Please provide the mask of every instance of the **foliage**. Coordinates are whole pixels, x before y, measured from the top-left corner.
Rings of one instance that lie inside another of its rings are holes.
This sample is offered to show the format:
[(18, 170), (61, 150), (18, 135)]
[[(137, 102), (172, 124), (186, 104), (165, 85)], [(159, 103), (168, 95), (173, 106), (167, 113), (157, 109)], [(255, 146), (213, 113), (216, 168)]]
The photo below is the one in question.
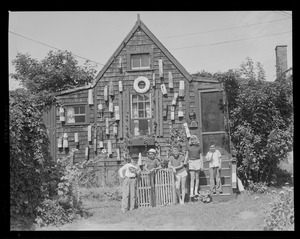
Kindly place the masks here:
[(168, 155), (172, 155), (172, 151), (174, 147), (177, 147), (180, 152), (184, 143), (187, 139), (186, 137), (186, 133), (185, 128), (181, 125), (177, 125), (179, 126), (170, 126), (169, 131), (170, 129), (170, 137), (167, 139)]
[(261, 194), (268, 193), (269, 190), (266, 183), (264, 182), (254, 182), (250, 180), (249, 179), (247, 190), (250, 194)]
[(248, 180), (256, 182), (270, 182), (279, 162), (286, 157), (288, 152), (292, 149), (293, 143), (293, 111), (292, 90), (291, 85), (287, 84), (283, 81), (266, 82), (264, 72), (262, 65), (258, 63), (256, 69), (252, 60), (247, 57), (247, 62), (242, 64), (240, 71), (230, 71), (223, 74), (219, 74), (217, 78), (223, 84), (228, 102), (230, 134), (231, 140), (237, 152), (238, 173), (240, 178), (247, 187)]
[(17, 80), (38, 99), (38, 104), (44, 107), (51, 105), (55, 102), (54, 93), (74, 87), (82, 86), (91, 82), (96, 72), (94, 68), (89, 61), (85, 62), (84, 66), (79, 66), (77, 61), (74, 57), (71, 52), (65, 51), (50, 51), (44, 59), (40, 61), (34, 59), (28, 54), (18, 53), (16, 57), (12, 62), (16, 69), (16, 73), (10, 74), (12, 78)]
[(210, 190), (200, 190), (198, 198), (199, 200), (200, 201), (204, 203), (208, 203), (212, 201), (211, 194)]
[(286, 170), (282, 169), (278, 167), (274, 171), (271, 178), (271, 182), (272, 186), (279, 187), (280, 187), (286, 184), (287, 183), (292, 184), (293, 182), (292, 178), (292, 174)]
[(34, 104), (35, 100), (29, 92), (24, 89), (19, 89), (9, 92), (9, 104), (10, 124), (9, 126), (10, 138), (10, 209), (11, 221), (21, 220), (26, 221), (35, 217), (37, 212), (37, 208), (44, 199), (54, 192), (55, 184), (49, 178), (53, 177), (53, 172), (51, 171), (54, 166), (48, 149), (49, 145), (49, 141), (46, 128), (43, 122), (41, 112)]
[(278, 193), (280, 194), (277, 194), (275, 190), (274, 193), (273, 198), (271, 203), (269, 203), (269, 207), (266, 211), (265, 209), (264, 225), (264, 229), (267, 230), (295, 230), (294, 223), (294, 188), (292, 187), (283, 187), (283, 190)]

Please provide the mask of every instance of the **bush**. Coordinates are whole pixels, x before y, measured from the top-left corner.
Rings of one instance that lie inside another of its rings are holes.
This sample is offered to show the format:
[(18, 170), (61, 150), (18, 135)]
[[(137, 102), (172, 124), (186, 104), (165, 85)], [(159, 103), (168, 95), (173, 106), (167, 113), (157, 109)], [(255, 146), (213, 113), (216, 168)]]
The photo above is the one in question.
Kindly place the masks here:
[(254, 182), (250, 180), (249, 179), (247, 189), (250, 194), (261, 194), (268, 193), (269, 190), (267, 186), (267, 183), (260, 182), (256, 183), (258, 182)]
[(278, 168), (276, 168), (276, 169), (272, 175), (271, 182), (272, 185), (278, 187), (284, 186), (286, 183), (291, 184), (293, 183), (292, 178), (292, 174), (290, 173), (286, 170)]
[(201, 190), (199, 193), (199, 201), (200, 201), (204, 203), (208, 203), (212, 201), (211, 194), (210, 190)]
[(55, 186), (55, 182), (51, 188), (49, 178), (53, 176), (51, 171), (54, 166), (49, 151), (49, 141), (46, 128), (42, 119), (42, 113), (40, 109), (34, 105), (35, 99), (29, 92), (24, 89), (19, 89), (9, 92), (9, 105), (10, 123), (9, 127), (10, 139), (10, 206), (11, 224), (17, 221), (26, 223), (34, 219), (37, 213), (37, 208), (42, 202), (46, 198), (52, 193)]
[(274, 192), (273, 198), (271, 203), (269, 203), (270, 207), (265, 211), (264, 226), (264, 230), (294, 230), (294, 191), (293, 187), (283, 187), (283, 190), (279, 192), (279, 194), (276, 193), (276, 191), (272, 191)]

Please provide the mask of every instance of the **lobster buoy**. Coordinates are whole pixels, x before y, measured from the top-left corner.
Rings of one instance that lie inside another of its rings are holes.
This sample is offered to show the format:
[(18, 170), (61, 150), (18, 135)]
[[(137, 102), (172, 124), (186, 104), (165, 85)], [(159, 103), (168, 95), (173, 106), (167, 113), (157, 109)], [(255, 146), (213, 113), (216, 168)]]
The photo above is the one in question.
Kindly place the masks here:
[(113, 105), (113, 103), (110, 99), (109, 104), (109, 112), (112, 113), (113, 113), (113, 108), (114, 110)]
[(108, 140), (107, 143), (107, 150), (109, 155), (113, 154), (112, 153), (112, 144), (111, 140)]
[(172, 101), (172, 105), (176, 105), (178, 96), (178, 93), (175, 93)]
[(162, 78), (163, 78), (163, 63), (162, 59), (160, 59), (158, 60), (159, 66), (159, 77)]
[(79, 134), (78, 133), (74, 133), (74, 139), (75, 143), (79, 144), (77, 143), (79, 143)]
[(119, 92), (122, 92), (123, 90), (123, 85), (122, 81), (117, 82), (119, 83)]
[(115, 123), (113, 127), (113, 134), (116, 136), (118, 134), (118, 130), (117, 123)]
[(68, 137), (67, 133), (64, 133), (63, 138), (63, 148), (68, 148)]
[(115, 120), (118, 121), (120, 120), (120, 117), (119, 106), (115, 106), (114, 109), (115, 107)]
[(185, 127), (186, 133), (187, 138), (190, 138), (191, 135), (188, 127), (187, 123), (184, 123), (183, 126)]
[(109, 120), (110, 119), (106, 118), (106, 130), (105, 128), (106, 132), (106, 135), (109, 135)]
[(180, 100), (179, 105), (178, 109), (179, 107), (178, 111), (178, 115), (179, 119), (181, 117), (183, 117), (183, 111), (182, 107), (182, 103)]
[(153, 87), (155, 87), (155, 73), (153, 73), (152, 82)]
[(92, 141), (91, 132), (91, 125), (89, 125), (88, 128), (88, 141), (91, 142)]
[(93, 89), (89, 89), (88, 92), (88, 104), (91, 105), (93, 104)]
[(161, 91), (163, 95), (166, 95), (167, 94), (167, 90), (165, 84), (161, 84)]
[(169, 88), (172, 89), (174, 88), (173, 79), (172, 73), (170, 70), (168, 74), (169, 82)]
[(104, 88), (104, 100), (107, 101), (108, 101), (108, 88), (106, 85)]
[(62, 137), (59, 137), (57, 142), (58, 148), (62, 148)]
[(64, 108), (62, 107), (61, 106), (59, 111), (60, 119), (61, 122), (65, 122)]
[(175, 120), (175, 107), (173, 106), (171, 106), (171, 120)]
[(179, 83), (179, 97), (184, 97), (184, 82), (182, 79)]

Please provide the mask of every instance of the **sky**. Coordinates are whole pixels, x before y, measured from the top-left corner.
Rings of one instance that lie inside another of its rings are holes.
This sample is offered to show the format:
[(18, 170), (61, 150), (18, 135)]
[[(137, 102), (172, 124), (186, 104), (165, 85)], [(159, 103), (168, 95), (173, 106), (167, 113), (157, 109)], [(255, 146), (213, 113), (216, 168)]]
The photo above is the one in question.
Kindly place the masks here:
[[(27, 53), (33, 58), (40, 60), (44, 59), (49, 51), (57, 49), (70, 51), (75, 55), (82, 57), (77, 59), (80, 64), (84, 64), (85, 58), (98, 63), (96, 70), (99, 72), (133, 27), (137, 19), (137, 14), (140, 14), (140, 18), (148, 28), (183, 66), (191, 74), (204, 70), (212, 73), (225, 72), (231, 69), (238, 69), (248, 56), (255, 62), (260, 62), (264, 67), (267, 81), (274, 81), (276, 77), (275, 46), (280, 45), (287, 45), (288, 68), (293, 66), (292, 59), (292, 11), (286, 11), (149, 11), (120, 11), (86, 12), (34, 12), (9, 12), (9, 73), (14, 73), (15, 69), (11, 62), (16, 57), (17, 53)], [(9, 90), (20, 87), (18, 83), (9, 77)]]

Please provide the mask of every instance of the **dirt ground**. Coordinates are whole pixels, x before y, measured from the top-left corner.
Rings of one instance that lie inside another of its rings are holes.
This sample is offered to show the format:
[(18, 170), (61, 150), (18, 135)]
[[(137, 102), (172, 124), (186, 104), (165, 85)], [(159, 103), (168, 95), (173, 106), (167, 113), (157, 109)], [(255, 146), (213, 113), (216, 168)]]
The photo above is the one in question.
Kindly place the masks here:
[(100, 202), (96, 200), (86, 200), (84, 203), (86, 209), (90, 212), (91, 216), (87, 218), (82, 218), (72, 223), (66, 224), (60, 227), (44, 227), (36, 230), (45, 230), (66, 231), (83, 230), (87, 231), (92, 230), (172, 230), (245, 230), (263, 230), (263, 221), (264, 211), (267, 207), (270, 200), (270, 194), (256, 196), (246, 194), (238, 197), (237, 199), (226, 202), (211, 203), (205, 204), (198, 202), (194, 202), (183, 205), (177, 205), (149, 208), (139, 208), (135, 210), (124, 213), (120, 212), (120, 202), (114, 201), (110, 201)]

